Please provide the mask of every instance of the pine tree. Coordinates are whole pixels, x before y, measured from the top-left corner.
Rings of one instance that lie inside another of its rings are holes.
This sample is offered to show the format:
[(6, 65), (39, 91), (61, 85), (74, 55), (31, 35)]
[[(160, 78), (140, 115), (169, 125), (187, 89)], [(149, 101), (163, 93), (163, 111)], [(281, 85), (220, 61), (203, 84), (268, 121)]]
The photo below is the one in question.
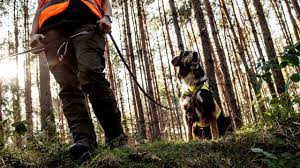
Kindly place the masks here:
[[(263, 34), (264, 42), (267, 54), (268, 57), (272, 64), (279, 65), (278, 58), (277, 60), (276, 54), (277, 56), (275, 49), (273, 41), (269, 27), (261, 4), (260, 0), (253, 0), (253, 4), (257, 12), (257, 14), (259, 21), (260, 27)], [(280, 95), (281, 94), (285, 92), (285, 81), (282, 73), (280, 69), (279, 70), (273, 69), (272, 71), (277, 89), (277, 91)]]

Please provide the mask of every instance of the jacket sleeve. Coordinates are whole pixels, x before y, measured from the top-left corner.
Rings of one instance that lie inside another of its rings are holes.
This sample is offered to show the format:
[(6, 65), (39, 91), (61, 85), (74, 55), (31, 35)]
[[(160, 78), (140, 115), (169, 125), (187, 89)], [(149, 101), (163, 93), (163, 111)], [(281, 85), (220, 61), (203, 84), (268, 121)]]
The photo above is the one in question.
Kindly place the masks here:
[(96, 0), (99, 1), (99, 5), (101, 9), (101, 11), (103, 15), (107, 15), (112, 16), (112, 9), (111, 5), (110, 0)]
[(31, 35), (37, 34), (38, 32), (38, 22), (39, 16), (38, 15), (38, 11), (41, 5), (41, 3), (45, 0), (37, 0), (38, 4), (38, 6), (36, 10), (32, 25)]

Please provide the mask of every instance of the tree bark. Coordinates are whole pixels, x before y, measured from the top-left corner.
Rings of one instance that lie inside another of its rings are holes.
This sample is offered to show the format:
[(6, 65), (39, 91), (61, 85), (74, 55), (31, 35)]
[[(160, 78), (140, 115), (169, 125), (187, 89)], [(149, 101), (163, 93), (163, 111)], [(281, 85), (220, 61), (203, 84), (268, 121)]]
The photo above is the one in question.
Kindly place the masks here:
[[(257, 12), (258, 17), (260, 25), (263, 35), (265, 45), (266, 49), (267, 55), (272, 64), (279, 65), (279, 62), (276, 56), (277, 54), (275, 50), (273, 41), (269, 27), (265, 16), (264, 13), (260, 0), (253, 0), (253, 4)], [(280, 95), (281, 94), (285, 92), (285, 81), (281, 70), (280, 69), (278, 70), (273, 69), (272, 71), (277, 89), (277, 91)]]
[[(257, 100), (260, 100), (261, 98), (260, 91), (258, 88), (258, 82), (255, 76), (255, 74), (253, 70), (249, 67), (248, 62), (246, 59), (246, 57), (243, 46), (242, 46), (234, 29), (234, 27), (230, 17), (224, 0), (220, 0), (221, 8), (222, 6), (222, 11), (225, 16), (227, 19), (233, 38), (235, 44), (237, 48), (237, 53), (239, 54), (241, 61), (242, 59), (243, 64), (245, 67), (248, 77), (253, 88), (254, 89)], [(264, 105), (260, 105), (259, 107), (262, 112), (265, 111), (265, 107)], [(226, 23), (225, 21), (224, 23)], [(240, 67), (239, 65), (238, 67)], [(233, 47), (234, 49), (234, 46)]]
[(2, 82), (0, 78), (0, 149), (3, 149), (5, 145), (4, 134), (4, 128), (3, 115), (2, 110), (3, 102), (2, 91), (3, 93), (2, 88)]
[[(161, 5), (163, 13), (163, 18), (165, 22), (165, 27), (167, 35), (168, 43), (170, 49), (171, 57), (172, 58), (176, 56), (174, 50), (171, 37), (170, 34), (169, 26), (168, 26), (166, 13), (164, 3), (162, 0), (162, 7)], [(178, 82), (174, 82), (176, 83), (176, 90), (178, 95), (181, 95), (180, 86), (179, 88), (179, 84)], [(176, 68), (174, 67), (173, 66), (175, 75), (177, 74)], [(175, 91), (174, 87), (172, 89), (174, 96), (175, 94), (176, 96)], [(175, 104), (176, 106), (176, 110), (178, 106), (178, 105), (177, 101)], [(171, 81), (173, 81), (172, 79), (172, 75), (170, 75)], [(160, 6), (159, 4), (159, 8), (160, 10)], [(173, 86), (175, 86), (173, 85), (171, 85)]]
[[(135, 96), (137, 109), (138, 113), (138, 116), (136, 116), (138, 120), (137, 124), (141, 140), (142, 139), (146, 139), (146, 129), (145, 125), (144, 112), (143, 108), (140, 93), (137, 84), (134, 84), (134, 89), (133, 91)], [(137, 72), (135, 63), (136, 59), (134, 53), (133, 47), (133, 43), (131, 31), (130, 21), (129, 17), (128, 0), (124, 0), (125, 14), (126, 25), (129, 51), (130, 61), (131, 69), (136, 79), (137, 75), (136, 76)]]
[(296, 12), (298, 21), (300, 22), (300, 9), (299, 2), (296, 0), (291, 0), (292, 4), (293, 5)]
[(183, 42), (180, 28), (178, 20), (178, 17), (177, 8), (176, 8), (174, 0), (169, 0), (169, 4), (171, 11), (172, 15), (173, 23), (175, 29), (175, 33), (177, 38), (178, 49), (182, 51), (184, 51), (184, 46)]
[[(21, 115), (20, 102), (20, 98), (19, 75), (18, 71), (19, 67), (19, 59), (17, 55), (16, 58), (16, 67), (17, 71), (16, 76), (15, 85), (13, 89), (13, 107), (14, 115), (13, 113), (15, 123), (21, 122)], [(18, 53), (19, 43), (19, 28), (18, 21), (19, 23), (18, 5), (17, 0), (14, 0), (13, 3), (13, 7), (14, 15), (13, 13), (14, 25), (14, 35), (15, 41), (14, 52), (17, 53)], [(16, 146), (19, 147), (23, 146), (22, 145), (22, 138), (19, 134), (15, 133)]]
[(47, 61), (44, 54), (40, 54), (42, 55), (39, 55), (39, 59), (40, 77), (40, 100), (41, 120), (41, 129), (46, 132), (48, 137), (50, 140), (55, 138), (56, 136), (56, 127), (54, 117), (54, 111), (52, 103), (51, 95), (50, 82), (50, 78), (49, 69), (47, 63)]
[[(33, 132), (33, 128), (32, 109), (32, 98), (31, 91), (32, 93), (31, 84), (32, 86), (31, 79), (31, 59), (30, 54), (26, 54), (25, 57), (25, 63), (24, 61), (25, 69), (25, 94), (24, 92), (25, 102), (26, 118), (28, 134), (27, 135), (27, 141), (32, 141)], [(25, 49), (29, 49), (29, 25), (28, 18), (29, 20), (28, 5), (28, 0), (25, 0), (23, 5), (24, 15), (24, 47)]]
[[(254, 23), (253, 20), (252, 16), (251, 16), (247, 1), (245, 0), (243, 0), (244, 5), (247, 15), (249, 21), (251, 26), (253, 37), (254, 35), (254, 40), (260, 57), (259, 58), (264, 64), (265, 60), (261, 46), (259, 42), (259, 39), (257, 33), (258, 33)], [(271, 93), (273, 94), (271, 95), (276, 97), (276, 92), (273, 81), (269, 81), (267, 82)]]
[(288, 30), (286, 27), (286, 25), (282, 17), (282, 15), (280, 11), (280, 9), (278, 5), (277, 0), (272, 0), (270, 1), (274, 10), (280, 26), (284, 36), (286, 40), (286, 42), (289, 46), (290, 45), (292, 44), (292, 40)]
[(235, 97), (232, 81), (231, 79), (229, 70), (224, 51), (221, 45), (220, 41), (218, 37), (218, 32), (217, 27), (215, 24), (215, 20), (213, 11), (210, 3), (209, 0), (204, 0), (205, 5), (209, 19), (210, 25), (212, 32), (213, 37), (217, 52), (220, 62), (222, 71), (224, 76), (226, 91), (227, 92), (223, 94), (227, 94), (227, 98), (229, 98), (229, 105), (232, 110), (233, 113), (236, 113), (235, 116), (241, 116), (241, 111), (238, 106), (237, 103), (237, 101)]
[[(142, 46), (142, 53), (144, 60), (145, 64), (145, 68), (147, 80), (147, 83), (148, 87), (147, 92), (151, 98), (154, 98), (154, 91), (152, 83), (151, 70), (150, 68), (148, 55), (150, 55), (147, 53), (146, 36), (145, 29), (143, 23), (143, 17), (142, 13), (141, 4), (140, 0), (138, 0), (136, 1), (137, 5), (138, 17), (139, 27), (139, 31), (141, 39)], [(154, 128), (153, 133), (153, 139), (160, 139), (160, 130), (158, 122), (157, 109), (156, 105), (151, 101), (149, 99), (150, 108), (150, 112), (152, 117), (154, 121), (152, 122), (154, 123), (153, 128)]]
[(293, 27), (294, 34), (296, 39), (296, 41), (299, 41), (300, 40), (299, 33), (299, 28), (295, 19), (292, 13), (292, 12), (289, 1), (288, 0), (284, 0), (285, 3), (289, 14), (289, 16), (291, 20)]
[(208, 32), (205, 21), (203, 13), (200, 5), (198, 4), (201, 4), (199, 0), (191, 0), (192, 5), (194, 12), (195, 17), (197, 22), (197, 25), (199, 30), (203, 52), (203, 55), (205, 59), (206, 69), (206, 75), (208, 78), (210, 87), (211, 87), (214, 94), (214, 96), (218, 104), (221, 105), (220, 95), (219, 92), (216, 79), (214, 67), (215, 65), (212, 55), (213, 51), (209, 37)]

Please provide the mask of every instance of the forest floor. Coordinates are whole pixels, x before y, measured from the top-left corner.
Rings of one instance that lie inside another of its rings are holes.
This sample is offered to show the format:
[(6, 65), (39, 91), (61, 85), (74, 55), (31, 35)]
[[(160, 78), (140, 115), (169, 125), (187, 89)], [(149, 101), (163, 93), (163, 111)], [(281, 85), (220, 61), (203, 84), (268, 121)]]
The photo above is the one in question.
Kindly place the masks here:
[(76, 163), (67, 157), (67, 146), (55, 143), (51, 143), (28, 146), (22, 150), (8, 147), (0, 151), (0, 167), (71, 167), (76, 168), (111, 167), (143, 167), (147, 168), (174, 167), (218, 167), (222, 168), (237, 167), (262, 167), (279, 168), (283, 167), (296, 168), (300, 168), (300, 117), (278, 121), (268, 122), (245, 126), (234, 133), (222, 138), (217, 141), (197, 142), (189, 143), (176, 141), (168, 142), (158, 142), (140, 145), (132, 149), (117, 149), (111, 150), (100, 147), (92, 159), (84, 163)]

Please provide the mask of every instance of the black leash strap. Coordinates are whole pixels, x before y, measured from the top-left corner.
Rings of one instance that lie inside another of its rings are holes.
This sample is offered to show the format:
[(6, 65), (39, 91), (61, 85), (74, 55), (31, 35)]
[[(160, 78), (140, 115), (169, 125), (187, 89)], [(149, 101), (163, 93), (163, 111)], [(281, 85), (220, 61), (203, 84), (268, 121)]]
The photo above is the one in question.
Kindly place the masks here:
[[(57, 55), (59, 56), (59, 60), (62, 61), (63, 57), (66, 55), (69, 43), (70, 40), (78, 36), (93, 33), (89, 31), (82, 31), (80, 32), (75, 34), (69, 37), (64, 40), (63, 41), (61, 45), (57, 51)], [(9, 58), (24, 54), (33, 52), (31, 53), (39, 52), (43, 51), (53, 43), (49, 43), (47, 44), (43, 44), (43, 45), (32, 48), (19, 53), (14, 54), (9, 56), (0, 58), (0, 60), (8, 59)]]
[(108, 33), (118, 53), (118, 54), (120, 57), (126, 68), (130, 74), (134, 81), (137, 85), (138, 87), (143, 93), (147, 98), (157, 105), (163, 108), (171, 110), (171, 108), (169, 107), (165, 107), (167, 106), (162, 105), (156, 101), (146, 93), (146, 92), (141, 86), (138, 82), (135, 76), (130, 69), (130, 68), (121, 52), (116, 43), (116, 42), (113, 37), (111, 33)]
[(39, 47), (35, 47), (28, 50), (26, 50), (22, 52), (7, 56), (8, 57), (1, 57), (0, 60), (8, 59), (16, 56), (32, 52), (40, 52), (46, 49), (44, 48), (47, 46), (37, 46)]
[[(130, 68), (122, 54), (115, 41), (111, 33), (108, 33), (119, 55), (121, 59), (128, 71), (131, 76), (138, 87), (143, 93), (147, 98), (157, 105), (163, 108), (171, 110), (172, 108), (162, 105), (156, 101), (146, 93), (146, 92), (141, 86), (138, 82), (135, 76), (130, 69)], [(91, 33), (92, 32), (85, 31), (83, 31), (71, 36), (64, 42), (62, 44), (59, 48), (57, 52), (57, 55), (59, 55), (59, 60), (61, 61), (66, 54), (68, 46), (69, 40), (78, 36)], [(48, 45), (39, 46), (22, 52), (11, 55), (6, 57), (0, 58), (0, 60), (1, 60), (13, 57), (24, 54), (32, 52), (39, 52), (45, 50), (45, 48), (50, 44), (46, 44)]]

